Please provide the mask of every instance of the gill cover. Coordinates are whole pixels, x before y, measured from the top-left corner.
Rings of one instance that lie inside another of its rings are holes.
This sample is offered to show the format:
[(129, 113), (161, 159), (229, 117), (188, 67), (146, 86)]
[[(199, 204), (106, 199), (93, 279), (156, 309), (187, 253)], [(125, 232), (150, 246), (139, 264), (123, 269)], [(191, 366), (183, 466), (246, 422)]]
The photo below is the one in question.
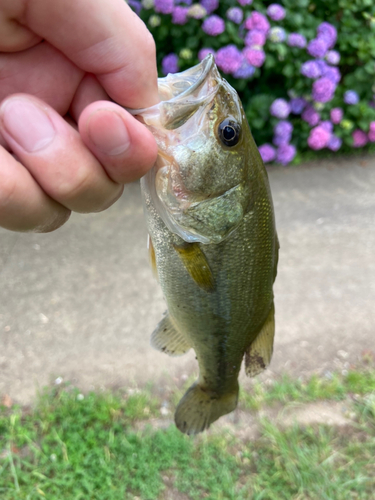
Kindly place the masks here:
[[(215, 65), (213, 57), (209, 55), (199, 64), (181, 73), (171, 74), (164, 78), (158, 78), (159, 96), (161, 100), (158, 104), (145, 109), (129, 110), (133, 115), (138, 115), (154, 136), (158, 145), (158, 157), (154, 167), (142, 178), (142, 188), (149, 195), (156, 210), (168, 228), (188, 243), (196, 242), (205, 243), (219, 242), (231, 232), (228, 228), (228, 221), (224, 220), (225, 206), (229, 203), (238, 203), (238, 208), (234, 206), (230, 229), (234, 230), (243, 216), (242, 201), (242, 189), (232, 185), (230, 191), (221, 193), (213, 198), (201, 193), (195, 193), (188, 190), (181, 179), (180, 168), (174, 152), (183, 145), (188, 145), (190, 151), (200, 147), (208, 139), (204, 132), (208, 112), (220, 86), (226, 88), (230, 93), (235, 91), (222, 79)], [(209, 140), (220, 140), (222, 145), (229, 147), (236, 144), (240, 136), (240, 125), (228, 117), (220, 126), (217, 132), (218, 137)], [(208, 224), (206, 220), (192, 223), (192, 218), (202, 218), (200, 212), (206, 214), (209, 206), (216, 208), (214, 228), (205, 233), (203, 226)], [(220, 212), (223, 222), (216, 216), (216, 212)]]

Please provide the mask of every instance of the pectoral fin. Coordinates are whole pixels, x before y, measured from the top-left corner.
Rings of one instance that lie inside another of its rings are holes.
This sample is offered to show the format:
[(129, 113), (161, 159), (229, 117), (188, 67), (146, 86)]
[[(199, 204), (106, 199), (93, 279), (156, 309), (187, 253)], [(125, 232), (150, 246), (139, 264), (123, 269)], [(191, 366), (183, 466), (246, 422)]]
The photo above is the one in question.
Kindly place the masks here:
[(158, 275), (156, 263), (156, 259), (155, 252), (152, 241), (150, 235), (148, 235), (147, 245), (149, 253), (149, 260), (152, 270), (153, 273), (156, 279), (158, 280)]
[(270, 363), (273, 351), (273, 345), (275, 328), (274, 315), (274, 306), (272, 303), (272, 307), (264, 324), (258, 335), (245, 352), (245, 371), (247, 376), (253, 377), (264, 371)]
[(199, 287), (208, 292), (214, 290), (214, 278), (206, 258), (198, 243), (188, 243), (182, 246), (174, 246), (189, 274)]
[(154, 348), (171, 356), (178, 356), (183, 354), (188, 351), (191, 347), (180, 332), (176, 328), (173, 324), (168, 313), (159, 323), (151, 336), (151, 344)]

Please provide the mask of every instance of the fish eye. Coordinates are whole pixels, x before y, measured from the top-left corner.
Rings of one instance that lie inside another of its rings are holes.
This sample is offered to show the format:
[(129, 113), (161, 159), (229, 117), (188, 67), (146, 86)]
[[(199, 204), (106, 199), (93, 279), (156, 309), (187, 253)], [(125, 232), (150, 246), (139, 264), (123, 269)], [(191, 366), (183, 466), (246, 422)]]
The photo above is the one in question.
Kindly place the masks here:
[(219, 137), (223, 144), (229, 147), (235, 146), (238, 142), (240, 137), (241, 131), (241, 127), (237, 122), (229, 118), (224, 119), (219, 125), (218, 129), (218, 133)]

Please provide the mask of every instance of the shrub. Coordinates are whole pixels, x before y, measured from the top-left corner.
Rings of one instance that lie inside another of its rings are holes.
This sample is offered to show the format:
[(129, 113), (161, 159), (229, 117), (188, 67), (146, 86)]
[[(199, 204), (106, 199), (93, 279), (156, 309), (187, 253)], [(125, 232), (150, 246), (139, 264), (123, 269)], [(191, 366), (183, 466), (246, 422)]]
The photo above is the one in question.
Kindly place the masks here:
[(283, 0), (280, 5), (271, 1), (247, 0), (200, 0), (200, 4), (188, 0), (129, 0), (129, 3), (144, 21), (154, 36), (157, 45), (160, 74), (184, 70), (200, 61), (210, 52), (214, 54), (217, 65), (231, 85), (238, 91), (255, 139), (266, 162), (275, 160), (281, 163), (297, 162), (309, 151), (348, 151), (353, 148), (368, 146), (375, 147), (375, 2), (371, 0), (298, 0)]

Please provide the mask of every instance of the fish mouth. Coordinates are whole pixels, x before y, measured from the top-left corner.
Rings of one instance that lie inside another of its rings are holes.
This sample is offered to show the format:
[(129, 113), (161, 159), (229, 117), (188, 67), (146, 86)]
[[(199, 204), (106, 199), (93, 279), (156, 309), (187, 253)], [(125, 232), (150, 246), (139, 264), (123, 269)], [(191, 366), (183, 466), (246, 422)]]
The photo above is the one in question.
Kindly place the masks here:
[(133, 115), (139, 115), (144, 123), (149, 126), (159, 129), (161, 127), (167, 130), (174, 130), (179, 128), (200, 108), (212, 100), (218, 90), (219, 84), (222, 79), (217, 70), (212, 54), (209, 54), (201, 63), (180, 73), (168, 74), (166, 77), (158, 79), (158, 89), (160, 102), (148, 108), (138, 109), (127, 109), (127, 111)]
[(159, 96), (162, 101), (167, 101), (174, 102), (188, 97), (199, 90), (206, 81), (210, 73), (215, 66), (213, 55), (209, 54), (201, 63), (181, 73), (168, 74), (165, 78), (158, 78), (158, 84)]

